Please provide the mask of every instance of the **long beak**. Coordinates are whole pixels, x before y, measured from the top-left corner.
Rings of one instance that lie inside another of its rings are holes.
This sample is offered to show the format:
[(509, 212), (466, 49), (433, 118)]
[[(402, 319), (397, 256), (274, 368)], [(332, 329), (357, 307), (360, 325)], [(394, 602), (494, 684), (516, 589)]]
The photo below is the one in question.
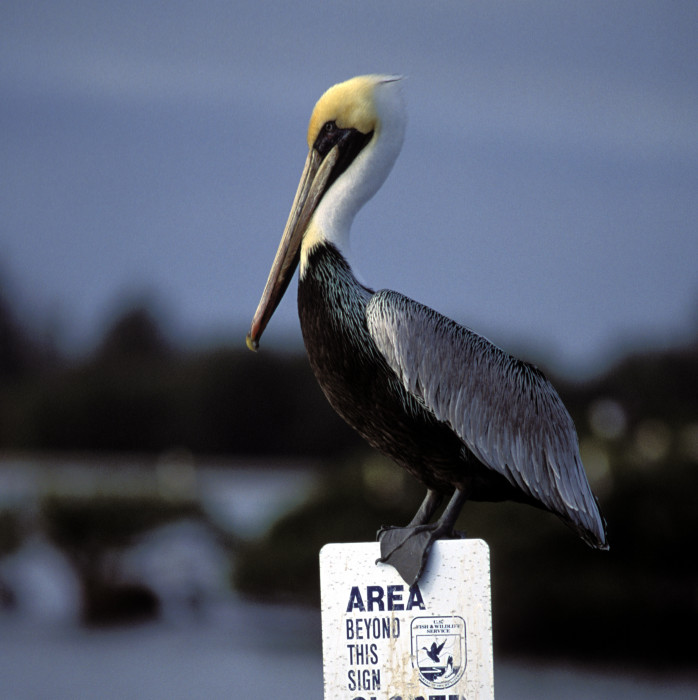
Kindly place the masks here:
[(250, 331), (246, 338), (247, 346), (252, 350), (257, 350), (261, 336), (285, 292), (299, 262), (302, 239), (312, 216), (325, 190), (329, 178), (339, 156), (339, 149), (336, 145), (324, 158), (314, 149), (310, 149), (290, 213), (260, 301), (253, 318)]

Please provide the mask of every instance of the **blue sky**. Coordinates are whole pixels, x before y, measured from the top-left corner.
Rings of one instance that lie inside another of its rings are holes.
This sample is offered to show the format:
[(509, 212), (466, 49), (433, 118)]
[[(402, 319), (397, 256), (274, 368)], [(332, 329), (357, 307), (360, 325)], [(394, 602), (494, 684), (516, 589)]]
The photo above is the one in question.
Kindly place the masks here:
[[(217, 336), (241, 344), (262, 290), (305, 158), (305, 130), (314, 102), (329, 85), (362, 72), (404, 73), (409, 120), (404, 149), (387, 183), (356, 220), (352, 238), (354, 264), (368, 285), (400, 290), (543, 365), (576, 374), (604, 366), (628, 345), (660, 347), (693, 336), (698, 326), (698, 8), (694, 1), (461, 2), (370, 1), (281, 3), (239, 2), (5, 2), (0, 9), (0, 212), (0, 270), (24, 315), (38, 326), (51, 319), (66, 349), (88, 349), (104, 329), (104, 319), (127, 299), (149, 298), (162, 309), (174, 335), (198, 343)], [(270, 324), (262, 345), (276, 349), (301, 346), (293, 285)]]

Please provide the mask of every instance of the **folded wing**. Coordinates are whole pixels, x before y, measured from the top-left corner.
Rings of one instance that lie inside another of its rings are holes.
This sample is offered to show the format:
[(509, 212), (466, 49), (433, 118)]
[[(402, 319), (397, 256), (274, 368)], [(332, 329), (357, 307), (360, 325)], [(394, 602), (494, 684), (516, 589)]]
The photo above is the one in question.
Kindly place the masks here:
[(604, 525), (586, 477), (579, 453), (577, 437), (573, 422), (554, 388), (538, 369), (509, 355), (481, 336), (399, 293), (383, 290), (373, 296), (367, 306), (367, 327), (379, 350), (404, 386), (424, 407), (450, 426), (468, 448), (483, 464), (506, 477), (510, 483), (568, 521), (590, 545), (606, 547)]

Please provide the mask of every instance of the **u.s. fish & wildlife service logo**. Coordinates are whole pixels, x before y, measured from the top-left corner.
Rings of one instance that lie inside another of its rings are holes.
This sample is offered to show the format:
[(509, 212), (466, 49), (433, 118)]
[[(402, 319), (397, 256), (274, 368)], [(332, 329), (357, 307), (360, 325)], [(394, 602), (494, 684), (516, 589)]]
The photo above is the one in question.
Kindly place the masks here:
[(411, 625), (411, 653), (412, 663), (418, 670), (421, 682), (428, 686), (437, 689), (447, 688), (457, 683), (464, 673), (467, 661), (466, 640), (466, 627), (464, 619), (459, 616), (424, 616), (414, 618)]

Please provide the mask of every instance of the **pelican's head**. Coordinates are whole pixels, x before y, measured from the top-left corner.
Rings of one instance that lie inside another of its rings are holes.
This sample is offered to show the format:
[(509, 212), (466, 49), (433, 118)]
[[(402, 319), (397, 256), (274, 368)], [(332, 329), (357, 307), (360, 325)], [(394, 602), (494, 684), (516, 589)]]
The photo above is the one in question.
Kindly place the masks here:
[[(399, 86), (400, 76), (367, 75), (353, 78), (330, 87), (320, 98), (313, 109), (308, 128), (307, 139), (309, 148), (313, 148), (318, 138), (328, 122), (334, 122), (339, 129), (354, 129), (364, 134), (371, 134), (379, 128), (383, 119), (390, 116), (390, 112), (397, 111), (404, 120), (404, 107), (400, 97)], [(390, 103), (386, 105), (386, 96)]]
[(354, 217), (363, 204), (371, 198), (384, 182), (398, 155), (403, 141), (406, 118), (398, 76), (368, 75), (354, 78), (329, 88), (316, 104), (310, 120), (307, 136), (309, 152), (288, 220), (247, 340), (248, 347), (256, 349), (263, 331), (281, 299), (300, 260), (302, 274), (311, 249), (324, 241), (330, 241), (340, 248), (346, 247), (350, 227)]

